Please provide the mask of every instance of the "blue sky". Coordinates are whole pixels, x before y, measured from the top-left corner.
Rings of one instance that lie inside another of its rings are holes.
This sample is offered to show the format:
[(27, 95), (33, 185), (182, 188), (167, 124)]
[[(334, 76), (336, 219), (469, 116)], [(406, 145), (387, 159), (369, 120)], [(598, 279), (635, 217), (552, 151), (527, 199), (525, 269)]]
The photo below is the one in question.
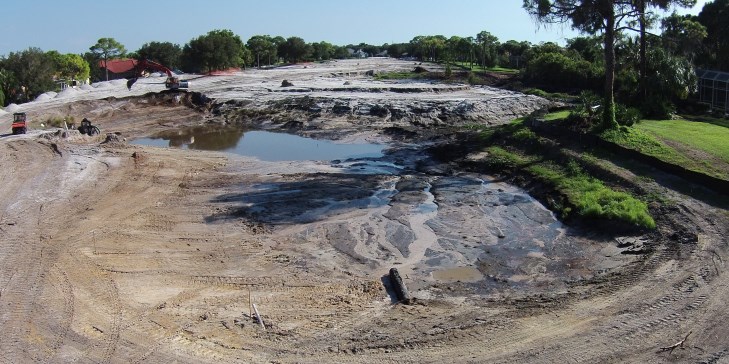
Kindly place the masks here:
[[(139, 49), (144, 43), (152, 41), (167, 41), (183, 45), (192, 39), (214, 29), (230, 29), (245, 41), (253, 35), (261, 34), (302, 37), (306, 42), (326, 41), (338, 45), (365, 43), (375, 44), (407, 42), (417, 35), (474, 36), (482, 30), (490, 31), (503, 42), (511, 39), (532, 42), (553, 41), (563, 44), (565, 39), (577, 36), (575, 32), (565, 27), (554, 26), (547, 28), (537, 26), (521, 7), (522, 0), (268, 0), (189, 0), (163, 1), (119, 0), (4, 0), (2, 21), (0, 21), (0, 55), (35, 47), (67, 53), (84, 53), (102, 37), (113, 37), (131, 51)], [(687, 12), (698, 13), (704, 1), (700, 0), (697, 7)]]

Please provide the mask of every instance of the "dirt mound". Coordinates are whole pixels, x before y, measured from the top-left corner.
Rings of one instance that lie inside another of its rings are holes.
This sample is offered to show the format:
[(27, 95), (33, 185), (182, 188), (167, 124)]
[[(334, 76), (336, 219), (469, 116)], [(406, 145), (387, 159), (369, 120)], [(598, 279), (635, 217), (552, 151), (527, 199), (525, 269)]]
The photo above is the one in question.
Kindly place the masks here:
[(9, 113), (13, 113), (18, 112), (21, 108), (21, 107), (14, 103), (10, 103), (5, 109), (5, 111)]
[(44, 93), (36, 97), (35, 101), (41, 102), (44, 101), (49, 100), (53, 98), (54, 97), (48, 94), (50, 93)]
[(70, 87), (67, 88), (56, 95), (56, 98), (59, 99), (73, 98), (74, 97), (80, 93), (80, 91)]
[(113, 87), (113, 86), (110, 81), (101, 81), (103, 82), (99, 82), (92, 84), (92, 87), (102, 89)]

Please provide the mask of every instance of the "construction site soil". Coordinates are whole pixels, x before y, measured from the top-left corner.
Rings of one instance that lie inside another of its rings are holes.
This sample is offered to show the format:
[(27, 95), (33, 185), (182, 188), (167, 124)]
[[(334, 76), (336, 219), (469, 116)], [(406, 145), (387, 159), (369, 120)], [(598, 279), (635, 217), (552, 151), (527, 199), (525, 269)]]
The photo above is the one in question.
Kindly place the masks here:
[[(416, 81), (374, 81), (371, 74), (414, 68), (413, 62), (373, 59), (304, 65), (194, 78), (190, 92), (162, 92), (162, 78), (141, 79), (131, 91), (118, 81), (40, 97), (35, 102), (6, 108), (7, 112), (27, 112), (33, 129), (26, 135), (0, 137), (0, 361), (6, 363), (44, 362), (165, 363), (430, 363), (676, 362), (729, 363), (727, 244), (729, 214), (718, 198), (698, 199), (660, 184), (666, 175), (643, 181), (673, 203), (653, 209), (659, 228), (641, 235), (622, 235), (564, 224), (524, 190), (491, 176), (438, 160), (425, 151), (436, 142), (452, 142), (448, 128), (470, 124), (499, 124), (547, 105), (547, 100), (498, 89)], [(130, 143), (137, 138), (175, 134), (184, 135), (188, 127), (227, 130), (262, 130), (284, 132), (341, 143), (374, 142), (386, 145), (382, 156), (341, 160), (267, 161), (248, 156), (193, 148), (163, 148)], [(38, 125), (42, 122), (70, 116), (89, 119), (103, 131), (98, 137)], [(409, 305), (398, 303), (386, 274), (395, 266), (415, 300)], [(11, 114), (0, 115), (0, 129), (9, 132)], [(263, 321), (252, 317), (252, 302)], [(279, 86), (285, 78), (296, 88)]]

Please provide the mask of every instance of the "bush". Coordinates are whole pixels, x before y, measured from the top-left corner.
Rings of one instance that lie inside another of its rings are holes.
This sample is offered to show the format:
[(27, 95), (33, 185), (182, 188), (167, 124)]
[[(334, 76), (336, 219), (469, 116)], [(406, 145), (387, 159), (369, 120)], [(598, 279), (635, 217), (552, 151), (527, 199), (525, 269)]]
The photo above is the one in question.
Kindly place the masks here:
[(573, 59), (560, 53), (550, 53), (541, 54), (531, 61), (529, 63), (526, 68), (525, 78), (530, 82), (562, 90), (587, 89), (592, 89), (598, 84), (597, 79), (598, 71), (591, 63), (581, 59)]
[(641, 114), (639, 110), (635, 108), (627, 107), (621, 104), (616, 104), (616, 118), (619, 125), (624, 126), (631, 126), (637, 123), (641, 120)]
[(474, 85), (479, 83), (479, 81), (477, 77), (473, 72), (469, 71), (467, 76), (468, 82), (469, 84)]
[(582, 91), (579, 96), (579, 103), (572, 112), (568, 115), (567, 120), (569, 126), (582, 129), (589, 128), (599, 124), (602, 114), (601, 99), (595, 93), (588, 91)]
[(545, 91), (538, 88), (530, 88), (523, 91), (525, 94), (537, 96), (545, 98), (549, 98), (548, 97), (550, 94)]
[(60, 128), (64, 127), (64, 121), (66, 126), (71, 127), (76, 124), (75, 123), (75, 118), (72, 116), (68, 116), (62, 117), (58, 116), (54, 116), (47, 119), (46, 118), (45, 124), (46, 126)]

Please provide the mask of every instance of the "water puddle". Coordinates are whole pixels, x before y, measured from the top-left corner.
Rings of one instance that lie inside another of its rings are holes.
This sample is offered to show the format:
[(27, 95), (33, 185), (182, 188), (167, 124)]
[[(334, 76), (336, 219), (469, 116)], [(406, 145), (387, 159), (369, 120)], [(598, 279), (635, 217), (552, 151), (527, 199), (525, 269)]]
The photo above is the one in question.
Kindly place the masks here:
[[(203, 127), (192, 128), (161, 133), (153, 137), (136, 139), (132, 144), (160, 147), (170, 147), (197, 150), (222, 151), (249, 157), (254, 157), (264, 161), (303, 161), (318, 160), (322, 161), (379, 158), (383, 156), (383, 151), (386, 146), (381, 144), (347, 144), (326, 140), (313, 139), (289, 134), (264, 131), (248, 131), (237, 128)], [(396, 169), (396, 167), (387, 165), (375, 165), (376, 169), (389, 170)], [(367, 166), (349, 166), (351, 168), (367, 169)]]

